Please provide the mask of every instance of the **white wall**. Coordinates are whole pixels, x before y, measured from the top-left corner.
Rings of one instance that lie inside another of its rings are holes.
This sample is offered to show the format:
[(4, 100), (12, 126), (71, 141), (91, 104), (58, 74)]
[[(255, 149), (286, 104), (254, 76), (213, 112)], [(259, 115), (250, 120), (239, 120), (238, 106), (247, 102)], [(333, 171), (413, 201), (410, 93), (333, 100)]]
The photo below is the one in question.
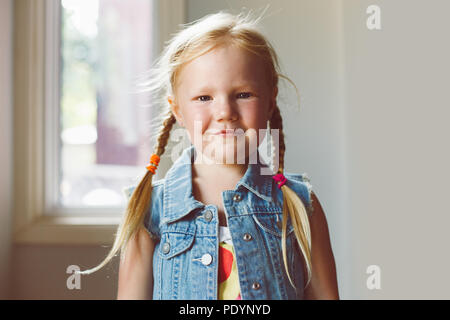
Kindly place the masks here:
[(0, 243), (0, 299), (6, 299), (8, 296), (9, 274), (11, 243), (11, 223), (12, 219), (11, 214), (12, 204), (11, 200), (12, 196), (12, 154), (12, 109), (12, 44), (12, 7), (13, 5), (11, 0), (1, 0), (0, 5), (0, 112), (0, 150), (2, 150), (0, 160)]
[[(347, 117), (348, 173), (350, 201), (352, 251), (355, 258), (352, 262), (356, 271), (351, 280), (356, 284), (352, 296), (370, 299), (449, 299), (449, 278), (450, 260), (448, 254), (450, 211), (447, 201), (450, 177), (449, 163), (450, 113), (450, 62), (449, 21), (450, 2), (445, 0), (424, 1), (410, 0), (383, 1), (345, 0), (343, 4), (344, 19), (347, 111)], [(381, 290), (369, 291), (365, 286), (365, 268), (372, 263), (380, 266), (382, 275)], [(366, 9), (370, 4), (378, 4), (381, 9), (382, 30), (370, 31), (365, 27)]]

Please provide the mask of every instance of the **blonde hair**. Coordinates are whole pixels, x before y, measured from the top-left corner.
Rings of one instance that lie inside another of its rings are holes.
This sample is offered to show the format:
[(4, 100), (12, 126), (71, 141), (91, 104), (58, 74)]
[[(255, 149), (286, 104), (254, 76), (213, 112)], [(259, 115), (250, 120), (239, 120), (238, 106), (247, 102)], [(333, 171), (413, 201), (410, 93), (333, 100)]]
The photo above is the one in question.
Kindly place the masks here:
[[(262, 34), (258, 31), (257, 26), (261, 17), (252, 18), (250, 14), (233, 15), (224, 11), (204, 17), (192, 23), (188, 24), (169, 41), (155, 66), (148, 75), (148, 79), (140, 83), (145, 89), (140, 92), (149, 92), (157, 98), (160, 104), (164, 118), (158, 133), (154, 153), (161, 157), (165, 150), (171, 130), (176, 120), (165, 97), (173, 94), (176, 87), (178, 74), (182, 66), (190, 61), (223, 44), (234, 44), (260, 57), (266, 64), (272, 87), (278, 86), (278, 77), (283, 77), (293, 84), (288, 78), (280, 74), (277, 54), (271, 45)], [(132, 193), (124, 216), (118, 228), (115, 240), (112, 248), (102, 263), (94, 268), (79, 273), (87, 274), (97, 271), (110, 261), (120, 249), (122, 259), (128, 242), (144, 225), (144, 219), (150, 207), (153, 174), (148, 171)], [(285, 268), (291, 285), (296, 288), (289, 273), (286, 254), (286, 232), (288, 216), (293, 225), (296, 238), (306, 263), (308, 279), (305, 288), (309, 284), (311, 277), (311, 238), (307, 210), (298, 195), (286, 185), (281, 186), (283, 197), (282, 232), (282, 251)], [(285, 149), (282, 120), (278, 104), (269, 120), (270, 129), (279, 129), (279, 164), (277, 173), (283, 173)]]

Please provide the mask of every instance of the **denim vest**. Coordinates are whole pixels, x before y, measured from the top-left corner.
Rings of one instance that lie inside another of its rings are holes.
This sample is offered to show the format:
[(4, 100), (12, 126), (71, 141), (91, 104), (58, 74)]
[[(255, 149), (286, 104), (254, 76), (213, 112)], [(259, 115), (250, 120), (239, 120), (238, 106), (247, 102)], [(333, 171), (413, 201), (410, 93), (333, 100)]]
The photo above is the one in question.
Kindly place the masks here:
[[(187, 300), (217, 300), (218, 296), (219, 221), (217, 206), (199, 202), (192, 195), (192, 165), (196, 148), (192, 145), (185, 149), (166, 174), (165, 178), (153, 183), (152, 202), (144, 223), (155, 243), (153, 259), (153, 299), (158, 300), (182, 299)], [(290, 219), (288, 219), (286, 248), (290, 275), (296, 287), (292, 287), (285, 271), (281, 248), (282, 231), (281, 227), (283, 195), (271, 175), (260, 174), (262, 168), (270, 168), (264, 164), (248, 164), (247, 170), (234, 189), (222, 191), (223, 205), (235, 252), (242, 300), (303, 299), (306, 272), (303, 257), (299, 248)], [(291, 174), (285, 172), (286, 185), (299, 195), (310, 216), (312, 212), (310, 193), (311, 187), (306, 174)], [(125, 194), (129, 197), (136, 186), (132, 186), (124, 189)]]

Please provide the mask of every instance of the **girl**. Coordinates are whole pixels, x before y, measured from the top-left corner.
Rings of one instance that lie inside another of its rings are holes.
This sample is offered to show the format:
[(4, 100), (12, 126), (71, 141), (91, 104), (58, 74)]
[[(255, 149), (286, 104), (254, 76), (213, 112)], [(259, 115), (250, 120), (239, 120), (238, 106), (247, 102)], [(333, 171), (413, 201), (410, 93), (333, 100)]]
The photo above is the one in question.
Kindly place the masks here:
[[(147, 172), (139, 184), (128, 189), (129, 203), (110, 253), (98, 267), (80, 273), (86, 274), (101, 269), (120, 249), (121, 255), (117, 299), (338, 299), (335, 265), (325, 217), (321, 206), (305, 174), (289, 174), (284, 171), (285, 148), (281, 115), (277, 103), (279, 70), (276, 53), (256, 27), (259, 19), (220, 12), (206, 17), (190, 25), (172, 38), (160, 58), (148, 85), (151, 92), (160, 93), (164, 100), (164, 119)], [(176, 121), (187, 130), (192, 145), (184, 151), (167, 173), (164, 179), (152, 183), (152, 178), (163, 154), (172, 128)], [(257, 146), (262, 142), (258, 130), (270, 128), (272, 133), (274, 171), (259, 159)]]

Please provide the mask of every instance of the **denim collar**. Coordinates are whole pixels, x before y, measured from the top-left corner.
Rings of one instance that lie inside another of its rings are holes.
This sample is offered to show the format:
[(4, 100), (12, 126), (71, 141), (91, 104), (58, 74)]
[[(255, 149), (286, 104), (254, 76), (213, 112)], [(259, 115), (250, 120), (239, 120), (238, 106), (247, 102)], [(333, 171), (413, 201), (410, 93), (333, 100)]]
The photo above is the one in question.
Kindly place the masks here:
[[(192, 144), (191, 146), (183, 150), (182, 154), (173, 164), (166, 174), (164, 185), (164, 216), (161, 222), (166, 223), (177, 220), (185, 216), (195, 209), (204, 207), (204, 204), (194, 198), (192, 187), (192, 164), (194, 161), (195, 149)], [(234, 191), (245, 188), (264, 200), (272, 202), (272, 190), (273, 182), (272, 175), (261, 174), (262, 169), (268, 170), (269, 166), (264, 163), (259, 163), (258, 160), (256, 164), (249, 164), (245, 173), (236, 185)]]

